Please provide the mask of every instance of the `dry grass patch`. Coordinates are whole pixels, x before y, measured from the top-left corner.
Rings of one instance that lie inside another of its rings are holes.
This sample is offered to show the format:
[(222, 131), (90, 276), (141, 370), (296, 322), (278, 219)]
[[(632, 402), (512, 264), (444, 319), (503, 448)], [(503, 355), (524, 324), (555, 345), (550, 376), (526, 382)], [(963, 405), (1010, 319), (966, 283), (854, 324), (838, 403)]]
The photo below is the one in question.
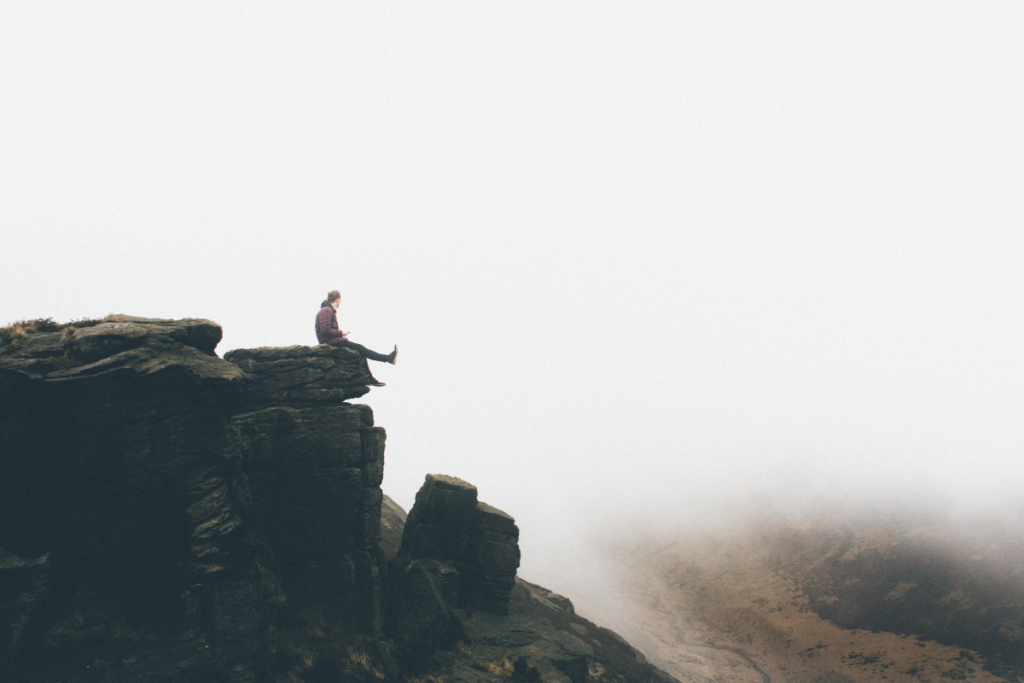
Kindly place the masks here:
[(0, 329), (0, 339), (12, 344), (21, 345), (18, 343), (27, 336), (31, 334), (54, 332), (61, 330), (64, 325), (54, 322), (52, 318), (40, 318), (31, 320), (23, 320), (12, 323)]
[(82, 328), (94, 326), (106, 322), (111, 322), (116, 315), (112, 313), (100, 319), (84, 318), (72, 320), (67, 323), (58, 323), (51, 317), (17, 321), (0, 328), (0, 338), (10, 338), (30, 334), (45, 333), (59, 331), (67, 327)]
[[(77, 329), (91, 327), (106, 322), (111, 322), (115, 314), (109, 314), (105, 317), (100, 319), (93, 319), (85, 318), (71, 321), (67, 323), (57, 323), (51, 318), (41, 318), (30, 320), (21, 320), (0, 328), (0, 356), (18, 356), (27, 339), (32, 335), (53, 333), (58, 332), (62, 333), (61, 342), (65, 347), (69, 347), (71, 339)], [(82, 364), (66, 352), (63, 357), (47, 358), (51, 370), (67, 369)]]
[(506, 655), (504, 655), (496, 659), (490, 661), (480, 662), (475, 662), (472, 666), (477, 669), (502, 678), (512, 678), (514, 671), (514, 665), (511, 659)]
[(419, 677), (411, 678), (407, 679), (408, 683), (453, 683), (454, 680), (451, 674), (447, 673), (443, 673), (439, 674), (430, 674)]

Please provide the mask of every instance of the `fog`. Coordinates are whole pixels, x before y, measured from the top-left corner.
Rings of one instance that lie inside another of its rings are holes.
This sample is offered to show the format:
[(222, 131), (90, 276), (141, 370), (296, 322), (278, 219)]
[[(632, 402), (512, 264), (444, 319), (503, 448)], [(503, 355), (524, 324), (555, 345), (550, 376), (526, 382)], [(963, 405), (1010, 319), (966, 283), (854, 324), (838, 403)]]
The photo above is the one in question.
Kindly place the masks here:
[(1024, 201), (1024, 47), (1024, 6), (1008, 3), (471, 3), (254, 5), (250, 3), (70, 4), (37, 2), (0, 8), (0, 324), (39, 316), (64, 321), (116, 312), (143, 316), (212, 318), (225, 328), (220, 349), (315, 343), (313, 319), (328, 289), (342, 291), (339, 321), (355, 340), (384, 353), (398, 343), (399, 363), (372, 369), (385, 386), (364, 397), (388, 432), (385, 491), (408, 510), (427, 472), (452, 474), (477, 484), (481, 499), (514, 515), (521, 530), (522, 576), (594, 606), (602, 599), (596, 548), (611, 534), (638, 535), (765, 506), (784, 510), (827, 501), (866, 508), (896, 500), (955, 513), (1019, 514), (1024, 438)]

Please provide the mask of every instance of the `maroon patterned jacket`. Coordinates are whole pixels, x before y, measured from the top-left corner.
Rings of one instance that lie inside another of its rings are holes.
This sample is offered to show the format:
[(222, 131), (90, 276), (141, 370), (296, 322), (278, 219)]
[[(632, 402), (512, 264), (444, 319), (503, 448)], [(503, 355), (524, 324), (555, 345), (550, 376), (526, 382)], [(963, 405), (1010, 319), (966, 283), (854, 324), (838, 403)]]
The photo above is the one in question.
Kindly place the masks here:
[(319, 344), (333, 344), (344, 339), (338, 324), (335, 309), (329, 303), (324, 302), (316, 317), (315, 327), (317, 339)]

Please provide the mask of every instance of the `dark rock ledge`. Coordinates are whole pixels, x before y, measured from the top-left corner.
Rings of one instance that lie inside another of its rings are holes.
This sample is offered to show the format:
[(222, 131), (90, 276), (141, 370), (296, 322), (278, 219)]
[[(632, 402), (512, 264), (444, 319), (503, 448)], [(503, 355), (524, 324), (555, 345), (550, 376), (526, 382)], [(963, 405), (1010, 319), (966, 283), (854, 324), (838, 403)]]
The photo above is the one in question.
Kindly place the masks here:
[(311, 404), (338, 403), (365, 395), (369, 390), (367, 384), (374, 381), (366, 361), (355, 350), (322, 345), (313, 347), (295, 346), (284, 348), (239, 349), (228, 352), (224, 359), (234, 364), (253, 379), (247, 398), (250, 404), (296, 403)]
[(326, 346), (294, 346), (283, 348), (237, 349), (226, 354), (223, 364), (214, 351), (222, 336), (222, 328), (212, 321), (201, 319), (165, 320), (122, 315), (109, 315), (104, 320), (48, 326), (52, 331), (25, 334), (22, 330), (0, 336), (0, 371), (19, 374), (21, 379), (8, 374), (8, 382), (22, 379), (67, 380), (110, 375), (172, 373), (207, 383), (211, 381), (242, 382), (247, 390), (247, 402), (253, 405), (280, 403), (338, 403), (367, 394), (374, 379), (365, 360), (355, 350)]
[(180, 683), (320, 683), (328, 681), (631, 681), (670, 680), (635, 652), (574, 615), (568, 601), (517, 579), (519, 533), (511, 516), (478, 501), (475, 487), (453, 477), (431, 474), (408, 517), (382, 493), (386, 432), (374, 424), (371, 407), (347, 402), (366, 393), (372, 377), (364, 359), (352, 351), (327, 347), (236, 350), (219, 359), (214, 353), (222, 330), (209, 320), (161, 320), (118, 315), (63, 325), (39, 320), (0, 329), (0, 680), (24, 683)]

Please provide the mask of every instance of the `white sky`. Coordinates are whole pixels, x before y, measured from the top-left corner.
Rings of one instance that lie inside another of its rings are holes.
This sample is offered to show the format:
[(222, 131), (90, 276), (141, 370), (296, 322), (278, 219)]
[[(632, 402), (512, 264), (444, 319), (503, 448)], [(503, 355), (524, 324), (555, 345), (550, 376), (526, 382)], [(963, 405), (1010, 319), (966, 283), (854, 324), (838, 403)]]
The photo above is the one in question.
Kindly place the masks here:
[(513, 514), (522, 528), (523, 576), (558, 590), (583, 526), (680, 512), (683, 502), (788, 498), (839, 490), (963, 503), (1017, 500), (1024, 480), (1024, 4), (1014, 2), (778, 3), (659, 2), (621, 3), (3, 3), (0, 13), (0, 323), (49, 315), (60, 321), (115, 312), (156, 317), (207, 317), (225, 327), (220, 353), (233, 348), (314, 343), (313, 318), (328, 289), (342, 290), (341, 327), (381, 352), (400, 344), (399, 365), (372, 367), (388, 386), (365, 397), (389, 432), (385, 491), (408, 509), (427, 471), (457, 475), (478, 485), (482, 499)]

